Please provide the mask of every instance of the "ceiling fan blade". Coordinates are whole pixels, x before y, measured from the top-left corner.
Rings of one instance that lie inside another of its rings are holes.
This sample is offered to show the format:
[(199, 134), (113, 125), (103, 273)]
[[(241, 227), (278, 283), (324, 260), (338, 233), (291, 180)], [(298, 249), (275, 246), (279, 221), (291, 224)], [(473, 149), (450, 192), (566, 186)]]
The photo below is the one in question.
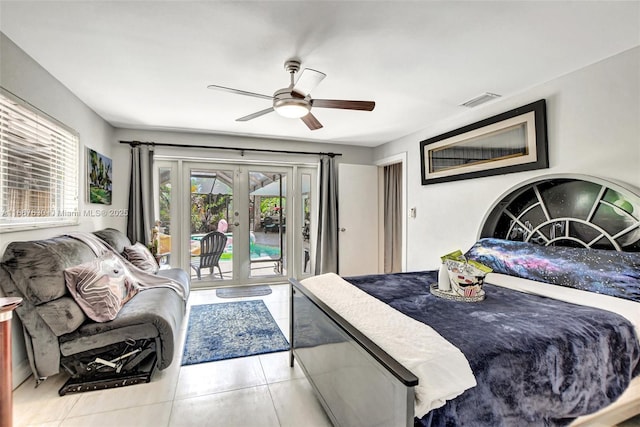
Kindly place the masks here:
[(362, 101), (340, 100), (314, 99), (311, 101), (312, 107), (325, 108), (345, 109), (367, 111), (372, 111), (375, 106), (375, 102), (371, 101)]
[(219, 90), (237, 94), (255, 97), (271, 100), (273, 100), (273, 96), (269, 96), (252, 92), (245, 91), (216, 85), (208, 85), (207, 88), (210, 89)]
[(248, 121), (274, 111), (274, 110), (275, 109), (272, 107), (265, 109), (246, 116), (236, 119), (236, 121)]
[(310, 130), (315, 130), (319, 129), (323, 127), (322, 125), (313, 114), (309, 113), (307, 115), (302, 117), (301, 120), (308, 126)]
[(309, 68), (305, 68), (301, 73), (294, 86), (292, 90), (306, 96), (326, 77), (326, 74)]

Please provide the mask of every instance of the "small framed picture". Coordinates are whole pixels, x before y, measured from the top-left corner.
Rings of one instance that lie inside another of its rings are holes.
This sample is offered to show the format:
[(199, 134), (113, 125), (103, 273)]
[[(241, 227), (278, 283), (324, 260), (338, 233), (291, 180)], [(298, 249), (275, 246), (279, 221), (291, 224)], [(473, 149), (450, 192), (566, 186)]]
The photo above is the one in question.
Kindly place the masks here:
[(111, 205), (112, 201), (112, 160), (92, 149), (87, 148), (87, 197), (89, 202), (92, 203)]

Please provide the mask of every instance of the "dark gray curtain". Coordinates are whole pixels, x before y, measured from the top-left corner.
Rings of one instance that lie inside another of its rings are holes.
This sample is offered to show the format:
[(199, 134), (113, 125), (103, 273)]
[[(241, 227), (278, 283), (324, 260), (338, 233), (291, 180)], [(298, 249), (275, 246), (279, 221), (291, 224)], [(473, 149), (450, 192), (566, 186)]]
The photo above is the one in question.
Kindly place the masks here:
[(131, 165), (130, 186), (127, 227), (127, 235), (132, 243), (140, 242), (146, 245), (149, 243), (151, 236), (151, 230), (154, 224), (153, 191), (152, 185), (153, 161), (153, 147), (146, 145), (133, 145), (131, 148)]
[(315, 275), (331, 272), (338, 273), (338, 209), (337, 186), (337, 178), (335, 162), (335, 157), (324, 157), (320, 159), (319, 194), (319, 200), (318, 209), (319, 213), (317, 242), (315, 254), (316, 254), (315, 271)]
[(384, 273), (393, 273), (402, 271), (402, 223), (403, 219), (402, 210), (402, 163), (388, 165), (383, 168), (384, 183), (384, 205), (383, 209), (384, 249)]

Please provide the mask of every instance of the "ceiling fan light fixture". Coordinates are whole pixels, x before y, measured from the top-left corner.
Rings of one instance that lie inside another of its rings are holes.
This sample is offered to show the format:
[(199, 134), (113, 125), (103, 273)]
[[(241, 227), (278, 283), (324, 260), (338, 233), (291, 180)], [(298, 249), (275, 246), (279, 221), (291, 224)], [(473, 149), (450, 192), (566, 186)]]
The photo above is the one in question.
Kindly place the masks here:
[(305, 68), (296, 80), (295, 76), (300, 69), (300, 60), (292, 59), (285, 62), (285, 69), (290, 73), (290, 82), (289, 86), (276, 90), (272, 96), (216, 85), (208, 85), (207, 88), (252, 97), (271, 100), (272, 106), (248, 115), (235, 119), (239, 122), (244, 122), (255, 119), (275, 111), (282, 117), (300, 119), (311, 130), (317, 130), (323, 127), (311, 111), (315, 107), (321, 108), (347, 110), (372, 111), (376, 102), (370, 101), (343, 100), (337, 99), (315, 99), (311, 98), (311, 92), (327, 75), (316, 70)]
[(276, 100), (274, 103), (274, 108), (277, 113), (282, 116), (288, 118), (300, 118), (306, 116), (310, 111), (310, 103), (303, 99), (285, 99), (283, 100)]

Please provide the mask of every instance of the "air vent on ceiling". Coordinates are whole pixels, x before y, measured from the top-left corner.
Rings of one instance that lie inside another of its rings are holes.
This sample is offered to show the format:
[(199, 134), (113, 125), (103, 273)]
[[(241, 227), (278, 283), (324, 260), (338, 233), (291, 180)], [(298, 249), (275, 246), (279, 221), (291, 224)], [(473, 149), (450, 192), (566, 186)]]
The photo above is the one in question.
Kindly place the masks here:
[(465, 107), (472, 108), (496, 98), (499, 98), (501, 95), (493, 93), (485, 92), (485, 93), (461, 104), (459, 105)]

